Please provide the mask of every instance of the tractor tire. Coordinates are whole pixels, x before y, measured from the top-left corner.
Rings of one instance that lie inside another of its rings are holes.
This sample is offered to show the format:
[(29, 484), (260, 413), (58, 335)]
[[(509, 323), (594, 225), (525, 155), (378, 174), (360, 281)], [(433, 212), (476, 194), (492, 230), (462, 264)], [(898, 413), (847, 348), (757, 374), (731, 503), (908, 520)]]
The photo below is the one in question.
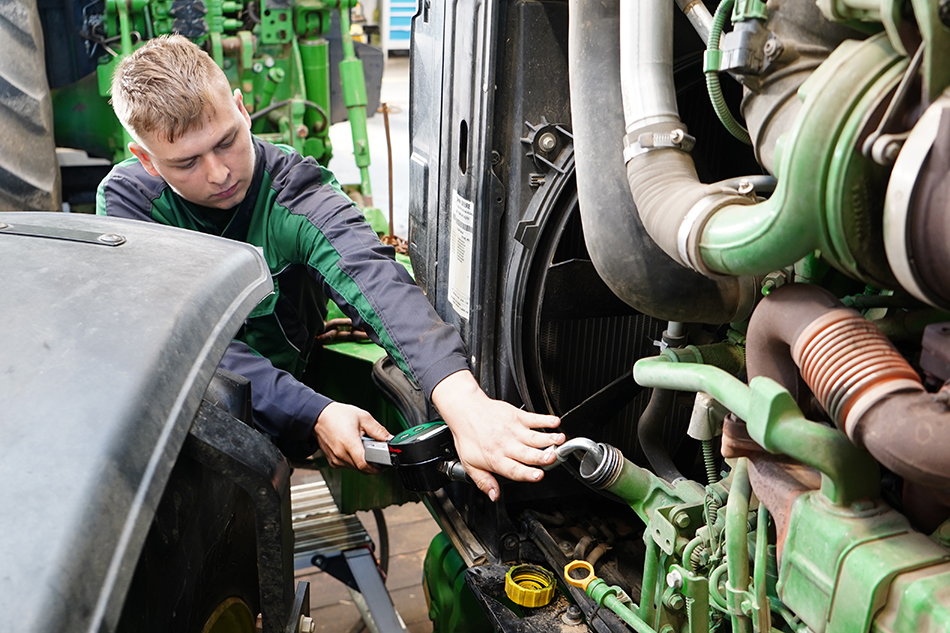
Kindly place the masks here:
[(136, 567), (117, 628), (116, 633), (253, 633), (260, 607), (254, 510), (249, 496), (230, 480), (199, 463), (183, 453), (177, 461), (158, 507)]
[(36, 0), (0, 0), (0, 38), (3, 42), (3, 54), (0, 58), (0, 210), (32, 210), (61, 211), (60, 173), (55, 150), (52, 103), (46, 76), (43, 36)]

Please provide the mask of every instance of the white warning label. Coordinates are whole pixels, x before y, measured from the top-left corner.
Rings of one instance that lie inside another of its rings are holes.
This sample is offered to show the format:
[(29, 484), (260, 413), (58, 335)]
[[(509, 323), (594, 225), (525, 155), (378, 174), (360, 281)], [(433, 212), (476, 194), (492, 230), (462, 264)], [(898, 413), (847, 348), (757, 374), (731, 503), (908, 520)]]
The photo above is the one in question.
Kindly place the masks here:
[(455, 311), (464, 319), (469, 319), (470, 313), (471, 282), (472, 274), (473, 222), (473, 204), (460, 196), (458, 192), (454, 192), (452, 204), (449, 273), (448, 277), (449, 289), (449, 301)]

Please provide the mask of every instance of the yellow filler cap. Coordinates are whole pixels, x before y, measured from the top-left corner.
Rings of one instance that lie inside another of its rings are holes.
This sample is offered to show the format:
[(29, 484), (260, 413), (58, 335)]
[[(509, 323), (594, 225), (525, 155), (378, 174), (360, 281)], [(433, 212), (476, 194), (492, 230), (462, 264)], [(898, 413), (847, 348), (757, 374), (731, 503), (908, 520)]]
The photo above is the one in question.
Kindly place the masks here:
[(547, 605), (553, 598), (556, 587), (555, 579), (552, 573), (539, 566), (531, 564), (514, 565), (508, 570), (505, 580), (505, 590), (508, 597), (516, 604), (527, 607), (541, 607)]

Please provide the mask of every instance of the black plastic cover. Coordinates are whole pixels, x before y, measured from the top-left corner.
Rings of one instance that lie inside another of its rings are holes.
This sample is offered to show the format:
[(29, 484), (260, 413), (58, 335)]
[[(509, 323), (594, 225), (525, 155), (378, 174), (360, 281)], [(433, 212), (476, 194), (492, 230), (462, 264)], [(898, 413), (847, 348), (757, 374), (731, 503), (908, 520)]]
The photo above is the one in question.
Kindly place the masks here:
[[(247, 314), (273, 289), (264, 258), (251, 246), (187, 231), (130, 220), (51, 213), (0, 213), (0, 317), (4, 339), (0, 347), (0, 611), (3, 615), (0, 631), (103, 631), (114, 630), (133, 570), (161, 494), (214, 370)], [(16, 234), (32, 226), (65, 238)]]

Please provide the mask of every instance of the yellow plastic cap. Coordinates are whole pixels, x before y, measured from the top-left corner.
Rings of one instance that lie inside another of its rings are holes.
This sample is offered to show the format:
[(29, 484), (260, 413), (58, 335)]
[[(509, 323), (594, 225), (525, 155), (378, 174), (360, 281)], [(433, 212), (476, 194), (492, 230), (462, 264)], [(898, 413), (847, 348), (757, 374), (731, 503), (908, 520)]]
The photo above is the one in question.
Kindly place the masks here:
[(547, 570), (539, 566), (531, 564), (522, 564), (511, 567), (506, 575), (505, 588), (507, 596), (516, 604), (527, 607), (541, 607), (547, 605), (553, 598), (556, 588), (556, 582), (553, 574)]

